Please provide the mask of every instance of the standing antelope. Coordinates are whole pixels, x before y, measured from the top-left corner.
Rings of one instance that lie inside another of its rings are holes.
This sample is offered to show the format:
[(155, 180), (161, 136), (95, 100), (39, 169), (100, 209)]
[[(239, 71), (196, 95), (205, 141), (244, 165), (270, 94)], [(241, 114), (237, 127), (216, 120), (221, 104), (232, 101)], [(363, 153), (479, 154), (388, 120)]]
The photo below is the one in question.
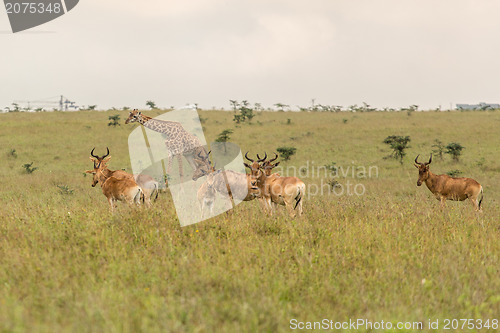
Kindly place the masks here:
[(205, 207), (209, 207), (208, 208), (212, 217), (214, 213), (213, 209), (214, 209), (216, 189), (215, 186), (215, 176), (220, 172), (215, 170), (215, 167), (212, 166), (208, 173), (206, 177), (206, 181), (200, 187), (197, 192), (197, 198), (200, 204), (201, 216), (202, 220), (204, 216)]
[(107, 168), (107, 164), (111, 158), (109, 155), (109, 149), (107, 146), (107, 153), (102, 156), (94, 155), (95, 148), (91, 150), (91, 155), (90, 159), (94, 162), (94, 166), (98, 164), (102, 166), (103, 172), (107, 177), (114, 177), (118, 179), (126, 178), (134, 180), (141, 188), (144, 194), (145, 203), (149, 207), (151, 204), (151, 198), (155, 196), (154, 200), (156, 200), (158, 196), (159, 192), (159, 185), (157, 181), (149, 175), (145, 174), (135, 174), (133, 175), (122, 170), (110, 170)]
[[(435, 196), (437, 200), (440, 200), (441, 208), (444, 208), (446, 200), (461, 201), (469, 199), (476, 211), (481, 211), (481, 203), (483, 199), (483, 188), (478, 182), (470, 178), (454, 178), (444, 174), (440, 175), (436, 175), (429, 170), (429, 165), (432, 161), (432, 153), (428, 162), (420, 163), (418, 160), (419, 154), (415, 159), (415, 167), (419, 169), (419, 177), (417, 182), (417, 186), (421, 186), (423, 181), (428, 188)], [(481, 199), (478, 201), (479, 194), (481, 194)]]
[(300, 216), (303, 211), (302, 204), (305, 191), (305, 183), (296, 177), (282, 177), (278, 174), (271, 174), (272, 169), (280, 164), (280, 162), (273, 164), (271, 163), (276, 160), (278, 156), (277, 153), (275, 158), (269, 161), (265, 161), (257, 156), (262, 165), (257, 164), (252, 160), (245, 156), (249, 161), (254, 162), (252, 165), (244, 164), (251, 169), (252, 180), (256, 181), (261, 193), (260, 196), (264, 199), (265, 203), (271, 214), (273, 209), (272, 204), (284, 205), (291, 217), (297, 216), (295, 212), (298, 207), (298, 215)]
[(100, 162), (94, 161), (94, 170), (87, 170), (86, 173), (93, 174), (93, 178), (92, 187), (95, 187), (99, 183), (101, 184), (102, 190), (110, 205), (111, 212), (114, 211), (116, 201), (125, 201), (130, 204), (134, 203), (139, 204), (141, 199), (144, 200), (144, 195), (142, 190), (132, 178), (117, 178), (110, 175), (110, 171), (102, 161)]

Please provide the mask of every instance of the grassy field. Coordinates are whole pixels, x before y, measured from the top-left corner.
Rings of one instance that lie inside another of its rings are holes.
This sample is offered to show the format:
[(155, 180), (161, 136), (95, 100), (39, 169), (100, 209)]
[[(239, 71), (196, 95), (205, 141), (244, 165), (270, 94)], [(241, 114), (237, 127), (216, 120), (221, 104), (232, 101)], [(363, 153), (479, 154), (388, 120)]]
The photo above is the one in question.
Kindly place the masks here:
[[(334, 162), (344, 170), (350, 167), (375, 167), (378, 172), (370, 175), (349, 174), (336, 178), (340, 184), (357, 184), (366, 190), (363, 195), (308, 195), (304, 202), (305, 215), (296, 219), (289, 219), (281, 206), (276, 216), (263, 216), (256, 201), (242, 203), (231, 212), (185, 228), (180, 228), (170, 194), (164, 192), (151, 210), (132, 208), (122, 204), (113, 216), (99, 187), (91, 188), (91, 178), (83, 174), (93, 166), (87, 157), (94, 146), (101, 155), (109, 146), (112, 157), (109, 168), (130, 170), (127, 136), (136, 125), (122, 124), (128, 113), (122, 111), (121, 127), (107, 127), (109, 117), (118, 111), (103, 112), (47, 113), (1, 113), (0, 225), (0, 332), (277, 332), (290, 330), (290, 320), (307, 321), (365, 319), (375, 322), (421, 322), (427, 330), (428, 320), (440, 319), (440, 332), (445, 318), (499, 319), (500, 309), (500, 111), (470, 112), (360, 113), (258, 113), (251, 123), (235, 128), (232, 112), (201, 111), (207, 142), (213, 141), (223, 129), (234, 129), (231, 141), (252, 154), (275, 151), (279, 146), (295, 146), (298, 152), (283, 167), (320, 166)], [(425, 185), (417, 188), (418, 171), (411, 165), (417, 153), (428, 159), (435, 138), (445, 143), (458, 142), (466, 147), (459, 163), (446, 156), (443, 161), (435, 157), (430, 170), (438, 174), (459, 169), (463, 176), (474, 178), (484, 186), (483, 215), (476, 214), (468, 202), (448, 202), (444, 212)], [(409, 135), (412, 141), (403, 165), (393, 159), (384, 159), (390, 152), (382, 140), (390, 135)], [(310, 189), (331, 178), (310, 175), (300, 176)], [(27, 174), (22, 165), (31, 162), (39, 169)], [(144, 111), (154, 117), (163, 111)]]

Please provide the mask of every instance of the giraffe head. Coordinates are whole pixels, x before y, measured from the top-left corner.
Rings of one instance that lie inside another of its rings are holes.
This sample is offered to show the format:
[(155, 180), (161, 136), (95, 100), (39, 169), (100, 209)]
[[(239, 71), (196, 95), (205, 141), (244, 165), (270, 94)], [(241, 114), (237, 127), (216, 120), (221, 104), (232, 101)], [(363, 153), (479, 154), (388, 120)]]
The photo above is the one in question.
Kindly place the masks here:
[(132, 123), (138, 121), (142, 114), (141, 112), (136, 109), (132, 110), (134, 111), (129, 112), (129, 117), (125, 120), (125, 124)]

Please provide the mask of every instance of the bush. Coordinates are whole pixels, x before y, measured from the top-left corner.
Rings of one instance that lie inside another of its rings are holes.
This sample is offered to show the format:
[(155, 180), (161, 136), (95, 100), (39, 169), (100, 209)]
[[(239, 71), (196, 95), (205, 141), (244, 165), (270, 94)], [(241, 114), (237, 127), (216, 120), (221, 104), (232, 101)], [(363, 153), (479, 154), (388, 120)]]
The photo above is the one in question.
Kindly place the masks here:
[(280, 147), (278, 148), (277, 149), (278, 153), (280, 153), (280, 157), (282, 157), (285, 161), (289, 160), (291, 156), (295, 154), (296, 150), (296, 148), (292, 147)]
[(456, 169), (454, 170), (450, 170), (452, 171), (447, 172), (447, 175), (451, 177), (457, 177), (461, 175), (463, 173), (460, 170)]
[(440, 140), (436, 139), (434, 145), (431, 146), (435, 148), (433, 151), (434, 155), (439, 156), (440, 159), (443, 160), (443, 154), (445, 150), (445, 146), (444, 145)]
[(112, 126), (116, 127), (117, 125), (120, 126), (119, 119), (120, 119), (120, 115), (117, 114), (115, 115), (107, 117), (109, 118), (107, 119), (111, 121), (108, 124), (108, 126)]
[(389, 145), (393, 151), (389, 157), (392, 157), (396, 159), (399, 159), (401, 164), (403, 164), (403, 159), (406, 154), (405, 149), (409, 148), (408, 144), (411, 140), (409, 136), (404, 136), (406, 137), (391, 135), (393, 136), (389, 136), (382, 142)]
[(24, 167), (25, 169), (28, 174), (34, 173), (33, 172), (38, 169), (38, 167), (33, 167), (33, 162), (29, 163), (27, 163), (23, 165), (23, 169)]
[(459, 143), (451, 142), (453, 143), (449, 143), (445, 148), (447, 149), (445, 153), (452, 155), (453, 160), (458, 161), (463, 149), (465, 149), (465, 147), (464, 147)]

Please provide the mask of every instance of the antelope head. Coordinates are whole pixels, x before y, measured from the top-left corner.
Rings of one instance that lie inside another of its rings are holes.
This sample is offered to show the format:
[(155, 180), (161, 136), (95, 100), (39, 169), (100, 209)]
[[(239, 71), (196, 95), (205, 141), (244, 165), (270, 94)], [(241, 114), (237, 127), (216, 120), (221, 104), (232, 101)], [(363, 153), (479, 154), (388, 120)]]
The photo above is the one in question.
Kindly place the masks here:
[(268, 161), (264, 161), (262, 165), (262, 167), (266, 176), (270, 176), (273, 168), (277, 167), (280, 163), (279, 161), (273, 164), (272, 162), (273, 162), (278, 158), (278, 154), (274, 153), (275, 155), (276, 156), (272, 159)]
[(419, 170), (419, 177), (417, 182), (417, 186), (421, 186), (423, 182), (425, 182), (429, 177), (429, 165), (432, 161), (432, 153), (428, 162), (423, 162), (425, 163), (418, 162), (418, 159), (419, 155), (415, 158), (415, 162), (414, 166)]
[(192, 180), (195, 181), (199, 178), (212, 172), (213, 167), (212, 166), (210, 162), (209, 156), (211, 152), (210, 150), (206, 155), (205, 157), (202, 153), (203, 149), (198, 152), (198, 155), (194, 157), (194, 161), (196, 162), (197, 168), (193, 173)]
[(90, 160), (92, 160), (94, 164), (94, 166), (93, 170), (88, 170), (84, 173), (93, 174), (93, 178), (92, 187), (95, 187), (99, 181), (100, 176), (99, 174), (102, 169), (106, 168), (106, 163), (110, 160), (111, 156), (109, 156), (109, 148), (107, 148), (107, 152), (104, 156), (94, 155), (94, 152), (95, 148), (91, 151), (90, 155), (91, 154)]

